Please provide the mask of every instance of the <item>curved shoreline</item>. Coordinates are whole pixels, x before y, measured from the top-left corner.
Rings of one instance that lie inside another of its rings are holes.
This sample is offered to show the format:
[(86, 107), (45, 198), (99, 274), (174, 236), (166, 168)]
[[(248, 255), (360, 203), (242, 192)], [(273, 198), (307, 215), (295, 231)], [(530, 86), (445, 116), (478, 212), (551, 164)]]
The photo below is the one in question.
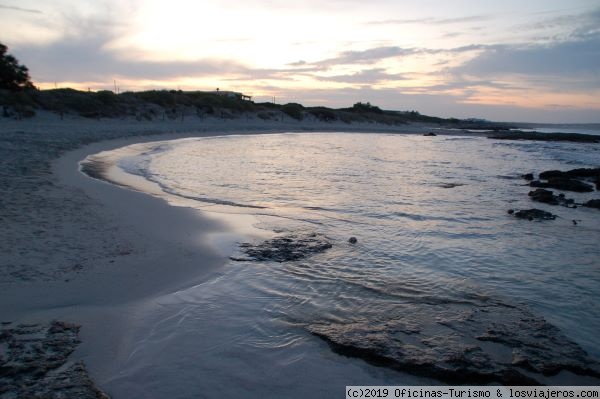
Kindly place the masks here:
[[(211, 244), (211, 237), (226, 236), (231, 240), (232, 229), (223, 222), (191, 209), (171, 206), (162, 199), (87, 177), (79, 172), (76, 164), (87, 155), (131, 144), (194, 137), (202, 137), (237, 134), (279, 133), (288, 129), (244, 131), (222, 127), (209, 132), (157, 134), (105, 140), (70, 151), (51, 161), (52, 177), (57, 179), (57, 186), (52, 192), (65, 203), (65, 208), (71, 205), (71, 195), (78, 195), (78, 206), (71, 211), (86, 228), (94, 229), (95, 235), (91, 238), (80, 236), (83, 241), (110, 235), (113, 241), (127, 243), (114, 249), (106, 244), (107, 257), (100, 257), (87, 253), (85, 245), (78, 249), (79, 242), (62, 243), (71, 245), (74, 257), (89, 258), (83, 264), (81, 273), (68, 274), (64, 280), (21, 282), (6, 287), (0, 301), (1, 318), (24, 322), (46, 322), (56, 319), (79, 323), (83, 326), (81, 333), (83, 342), (77, 349), (73, 357), (84, 360), (95, 382), (102, 388), (111, 374), (112, 365), (129, 356), (129, 331), (132, 324), (143, 325), (143, 310), (146, 304), (162, 293), (174, 292), (209, 280), (223, 263), (227, 261), (226, 256)], [(63, 225), (50, 224), (48, 229), (51, 233)], [(424, 128), (413, 127), (412, 134), (421, 134)], [(412, 133), (409, 131), (379, 131), (378, 133)], [(455, 136), (470, 136), (462, 132), (451, 132)], [(20, 228), (36, 229), (35, 225)], [(79, 204), (89, 200), (90, 204)]]

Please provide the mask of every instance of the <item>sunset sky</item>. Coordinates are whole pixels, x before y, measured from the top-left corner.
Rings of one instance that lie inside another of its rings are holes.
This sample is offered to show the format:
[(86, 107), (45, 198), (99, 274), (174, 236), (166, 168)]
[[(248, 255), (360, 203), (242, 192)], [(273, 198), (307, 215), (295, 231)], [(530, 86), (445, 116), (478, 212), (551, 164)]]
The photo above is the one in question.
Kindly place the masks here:
[(349, 106), (358, 101), (369, 101), (385, 109), (414, 110), (437, 116), (480, 117), (496, 120), (558, 122), (600, 122), (600, 4), (597, 0), (409, 1), (374, 0), (296, 1), (261, 0), (183, 1), (179, 0), (73, 1), (0, 0), (0, 39), (21, 62), (28, 66), (35, 84), (42, 88), (67, 87), (96, 90), (113, 88), (115, 79), (120, 91), (159, 88), (190, 90), (235, 90), (254, 96), (256, 101), (266, 101), (275, 96), (277, 103), (300, 102), (306, 105)]

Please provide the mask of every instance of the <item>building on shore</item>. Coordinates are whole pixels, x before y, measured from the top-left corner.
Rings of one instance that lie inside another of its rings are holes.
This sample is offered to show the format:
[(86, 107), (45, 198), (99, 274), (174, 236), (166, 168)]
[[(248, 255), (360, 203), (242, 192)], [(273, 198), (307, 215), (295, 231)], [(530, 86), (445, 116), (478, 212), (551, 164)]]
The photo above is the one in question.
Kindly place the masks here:
[(211, 92), (212, 93), (218, 95), (225, 96), (229, 98), (234, 98), (247, 101), (251, 101), (252, 97), (239, 92), (229, 91), (223, 91), (217, 88), (216, 90)]

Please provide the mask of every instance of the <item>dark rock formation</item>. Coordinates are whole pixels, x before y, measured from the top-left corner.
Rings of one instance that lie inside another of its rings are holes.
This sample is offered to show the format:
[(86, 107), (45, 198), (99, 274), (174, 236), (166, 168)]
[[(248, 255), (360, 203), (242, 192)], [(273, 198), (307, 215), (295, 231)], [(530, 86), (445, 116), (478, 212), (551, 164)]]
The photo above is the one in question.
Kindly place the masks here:
[(531, 199), (538, 202), (547, 203), (553, 205), (562, 205), (567, 207), (574, 206), (574, 200), (566, 198), (564, 194), (554, 195), (552, 191), (539, 188), (528, 193), (528, 194)]
[(534, 191), (530, 191), (527, 196), (530, 196), (532, 200), (539, 202), (553, 204), (558, 204), (558, 200), (557, 196), (553, 195), (553, 192), (548, 190), (542, 189), (537, 189)]
[(421, 376), (429, 377), (453, 384), (474, 384), (497, 383), (509, 385), (525, 385), (540, 384), (539, 377), (555, 375), (565, 369), (576, 374), (600, 378), (600, 366), (576, 344), (564, 336), (560, 330), (526, 310), (483, 297), (475, 297), (463, 302), (427, 303), (412, 304), (412, 309), (398, 309), (394, 312), (381, 312), (371, 318), (357, 318), (348, 321), (330, 320), (311, 323), (307, 326), (308, 331), (326, 341), (334, 351), (346, 356), (358, 357), (373, 364)]
[(583, 206), (589, 207), (592, 208), (600, 209), (600, 199), (592, 199), (583, 204)]
[(533, 173), (528, 173), (521, 175), (522, 178), (526, 180), (530, 181), (534, 179), (534, 177)]
[(523, 140), (546, 141), (567, 141), (572, 142), (595, 143), (599, 142), (598, 136), (572, 133), (549, 133), (533, 132), (513, 131), (497, 132), (493, 135), (487, 137), (491, 139), (512, 140)]
[(553, 178), (549, 178), (547, 182), (543, 182), (536, 180), (530, 182), (530, 187), (549, 188), (554, 188), (560, 190), (566, 191), (583, 192), (590, 192), (594, 191), (593, 187), (588, 184), (581, 181), (569, 178), (561, 177), (555, 177)]
[(556, 219), (556, 215), (553, 215), (552, 213), (537, 209), (533, 208), (533, 209), (524, 210), (520, 210), (514, 213), (515, 217), (522, 219), (526, 219), (531, 221), (536, 220), (552, 220)]
[(563, 178), (595, 178), (600, 177), (600, 168), (577, 168), (565, 172), (556, 170), (545, 171), (540, 174), (540, 179)]
[(424, 133), (423, 136), (430, 137), (436, 136), (438, 135), (432, 132), (427, 132), (429, 133)]
[(236, 261), (244, 261), (248, 260), (255, 261), (270, 261), (281, 262), (297, 260), (313, 254), (321, 252), (333, 246), (325, 236), (314, 233), (310, 234), (291, 234), (274, 238), (263, 242), (259, 244), (244, 243), (240, 244), (240, 249), (249, 258), (241, 258), (231, 257), (230, 259)]
[(349, 243), (352, 244), (356, 244), (357, 242), (357, 238), (355, 237), (350, 237), (348, 240)]
[(55, 321), (46, 326), (37, 324), (12, 326), (6, 322), (0, 330), (0, 346), (3, 350), (0, 356), (0, 396), (26, 398), (62, 398), (105, 399), (109, 397), (97, 389), (89, 377), (83, 363), (69, 361), (69, 356), (80, 342), (78, 336), (79, 326), (58, 321)]
[[(562, 182), (570, 182), (567, 184), (573, 184), (572, 181), (577, 181), (576, 179), (588, 181), (595, 184), (596, 189), (600, 189), (600, 168), (578, 168), (567, 171), (551, 170), (540, 173), (540, 179), (544, 180), (548, 180), (548, 183), (557, 181)], [(581, 182), (574, 183), (579, 183), (583, 189), (581, 192), (588, 192), (593, 191), (593, 188), (585, 183)], [(580, 191), (578, 190), (570, 190), (573, 191)], [(569, 190), (571, 189), (567, 188), (565, 189)]]
[(461, 183), (442, 183), (437, 185), (441, 188), (453, 188), (465, 185)]

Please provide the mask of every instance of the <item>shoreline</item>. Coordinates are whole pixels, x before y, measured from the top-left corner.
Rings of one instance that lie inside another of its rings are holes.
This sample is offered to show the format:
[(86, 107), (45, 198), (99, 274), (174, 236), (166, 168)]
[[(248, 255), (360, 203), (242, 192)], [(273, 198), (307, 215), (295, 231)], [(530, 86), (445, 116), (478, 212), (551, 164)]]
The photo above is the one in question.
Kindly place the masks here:
[[(132, 144), (197, 137), (242, 134), (349, 130), (329, 126), (289, 129), (264, 123), (259, 129), (240, 125), (240, 121), (220, 124), (213, 129), (185, 124), (181, 126), (132, 123), (108, 120), (106, 124), (85, 120), (48, 120), (39, 117), (28, 121), (13, 121), (0, 125), (0, 136), (6, 143), (19, 142), (18, 161), (27, 163), (30, 157), (43, 152), (42, 160), (34, 159), (32, 167), (20, 167), (23, 175), (17, 173), (9, 178), (18, 181), (33, 180), (31, 186), (22, 187), (14, 193), (17, 204), (6, 201), (17, 214), (24, 212), (29, 222), (10, 226), (8, 222), (1, 234), (19, 240), (21, 246), (4, 250), (9, 256), (1, 266), (4, 274), (0, 308), (0, 320), (15, 325), (24, 323), (46, 325), (56, 319), (81, 325), (79, 335), (81, 342), (69, 358), (68, 363), (84, 362), (94, 383), (101, 389), (110, 377), (111, 366), (129, 356), (128, 334), (152, 298), (206, 282), (228, 259), (219, 247), (218, 242), (232, 242), (236, 234), (223, 216), (215, 218), (194, 209), (172, 206), (163, 199), (88, 177), (79, 171), (78, 162), (88, 155)], [(29, 264), (24, 264), (16, 274), (13, 267), (27, 251), (35, 255)], [(28, 135), (39, 141), (38, 148), (19, 137)], [(423, 127), (402, 127), (419, 135)], [(355, 127), (357, 132), (378, 130), (368, 127)], [(49, 146), (58, 155), (44, 151)], [(33, 167), (41, 167), (41, 178)], [(48, 253), (56, 253), (56, 258), (48, 257)], [(43, 184), (35, 184), (39, 177)]]
[[(101, 389), (110, 377), (111, 364), (124, 360), (129, 354), (127, 345), (132, 324), (143, 323), (143, 309), (159, 295), (174, 292), (208, 281), (227, 260), (217, 242), (231, 242), (239, 231), (224, 220), (190, 208), (173, 206), (162, 199), (86, 176), (78, 170), (77, 163), (88, 155), (133, 144), (197, 137), (248, 134), (329, 132), (333, 131), (420, 134), (430, 131), (430, 126), (402, 126), (405, 130), (393, 129), (381, 131), (369, 126), (355, 126), (355, 130), (334, 128), (330, 126), (291, 129), (275, 128), (266, 122), (262, 129), (240, 129), (241, 120), (231, 124), (223, 123), (215, 131), (201, 126), (196, 133), (187, 123), (179, 127), (185, 132), (171, 133), (153, 131), (141, 124), (132, 129), (128, 124), (112, 134), (126, 136), (118, 138), (108, 136), (95, 143), (85, 143), (87, 130), (110, 129), (112, 121), (107, 126), (94, 122), (73, 120), (55, 123), (61, 131), (79, 123), (82, 145), (75, 144), (75, 149), (66, 148), (57, 159), (50, 156), (49, 175), (50, 187), (39, 193), (56, 201), (57, 207), (42, 208), (42, 212), (51, 213), (40, 220), (33, 201), (25, 211), (32, 222), (13, 227), (12, 234), (18, 238), (36, 239), (35, 230), (44, 225), (48, 235), (53, 236), (59, 230), (72, 230), (36, 248), (39, 265), (32, 273), (56, 266), (58, 262), (73, 262), (66, 272), (49, 279), (21, 281), (15, 276), (12, 281), (4, 281), (0, 304), (1, 321), (17, 323), (47, 323), (55, 319), (81, 324), (81, 342), (71, 357), (71, 361), (84, 361), (94, 382)], [(15, 126), (35, 130), (33, 121), (19, 121), (13, 124), (0, 125), (0, 135)], [(453, 131), (446, 134), (456, 136), (487, 136), (482, 133), (469, 133)], [(49, 252), (58, 249), (65, 252), (47, 260)], [(52, 132), (40, 139), (43, 144), (54, 139)], [(21, 256), (14, 252), (9, 263)], [(32, 248), (33, 241), (22, 244)], [(35, 135), (44, 135), (43, 127)], [(94, 251), (89, 251), (88, 244), (93, 246)], [(28, 150), (27, 143), (21, 143)]]

